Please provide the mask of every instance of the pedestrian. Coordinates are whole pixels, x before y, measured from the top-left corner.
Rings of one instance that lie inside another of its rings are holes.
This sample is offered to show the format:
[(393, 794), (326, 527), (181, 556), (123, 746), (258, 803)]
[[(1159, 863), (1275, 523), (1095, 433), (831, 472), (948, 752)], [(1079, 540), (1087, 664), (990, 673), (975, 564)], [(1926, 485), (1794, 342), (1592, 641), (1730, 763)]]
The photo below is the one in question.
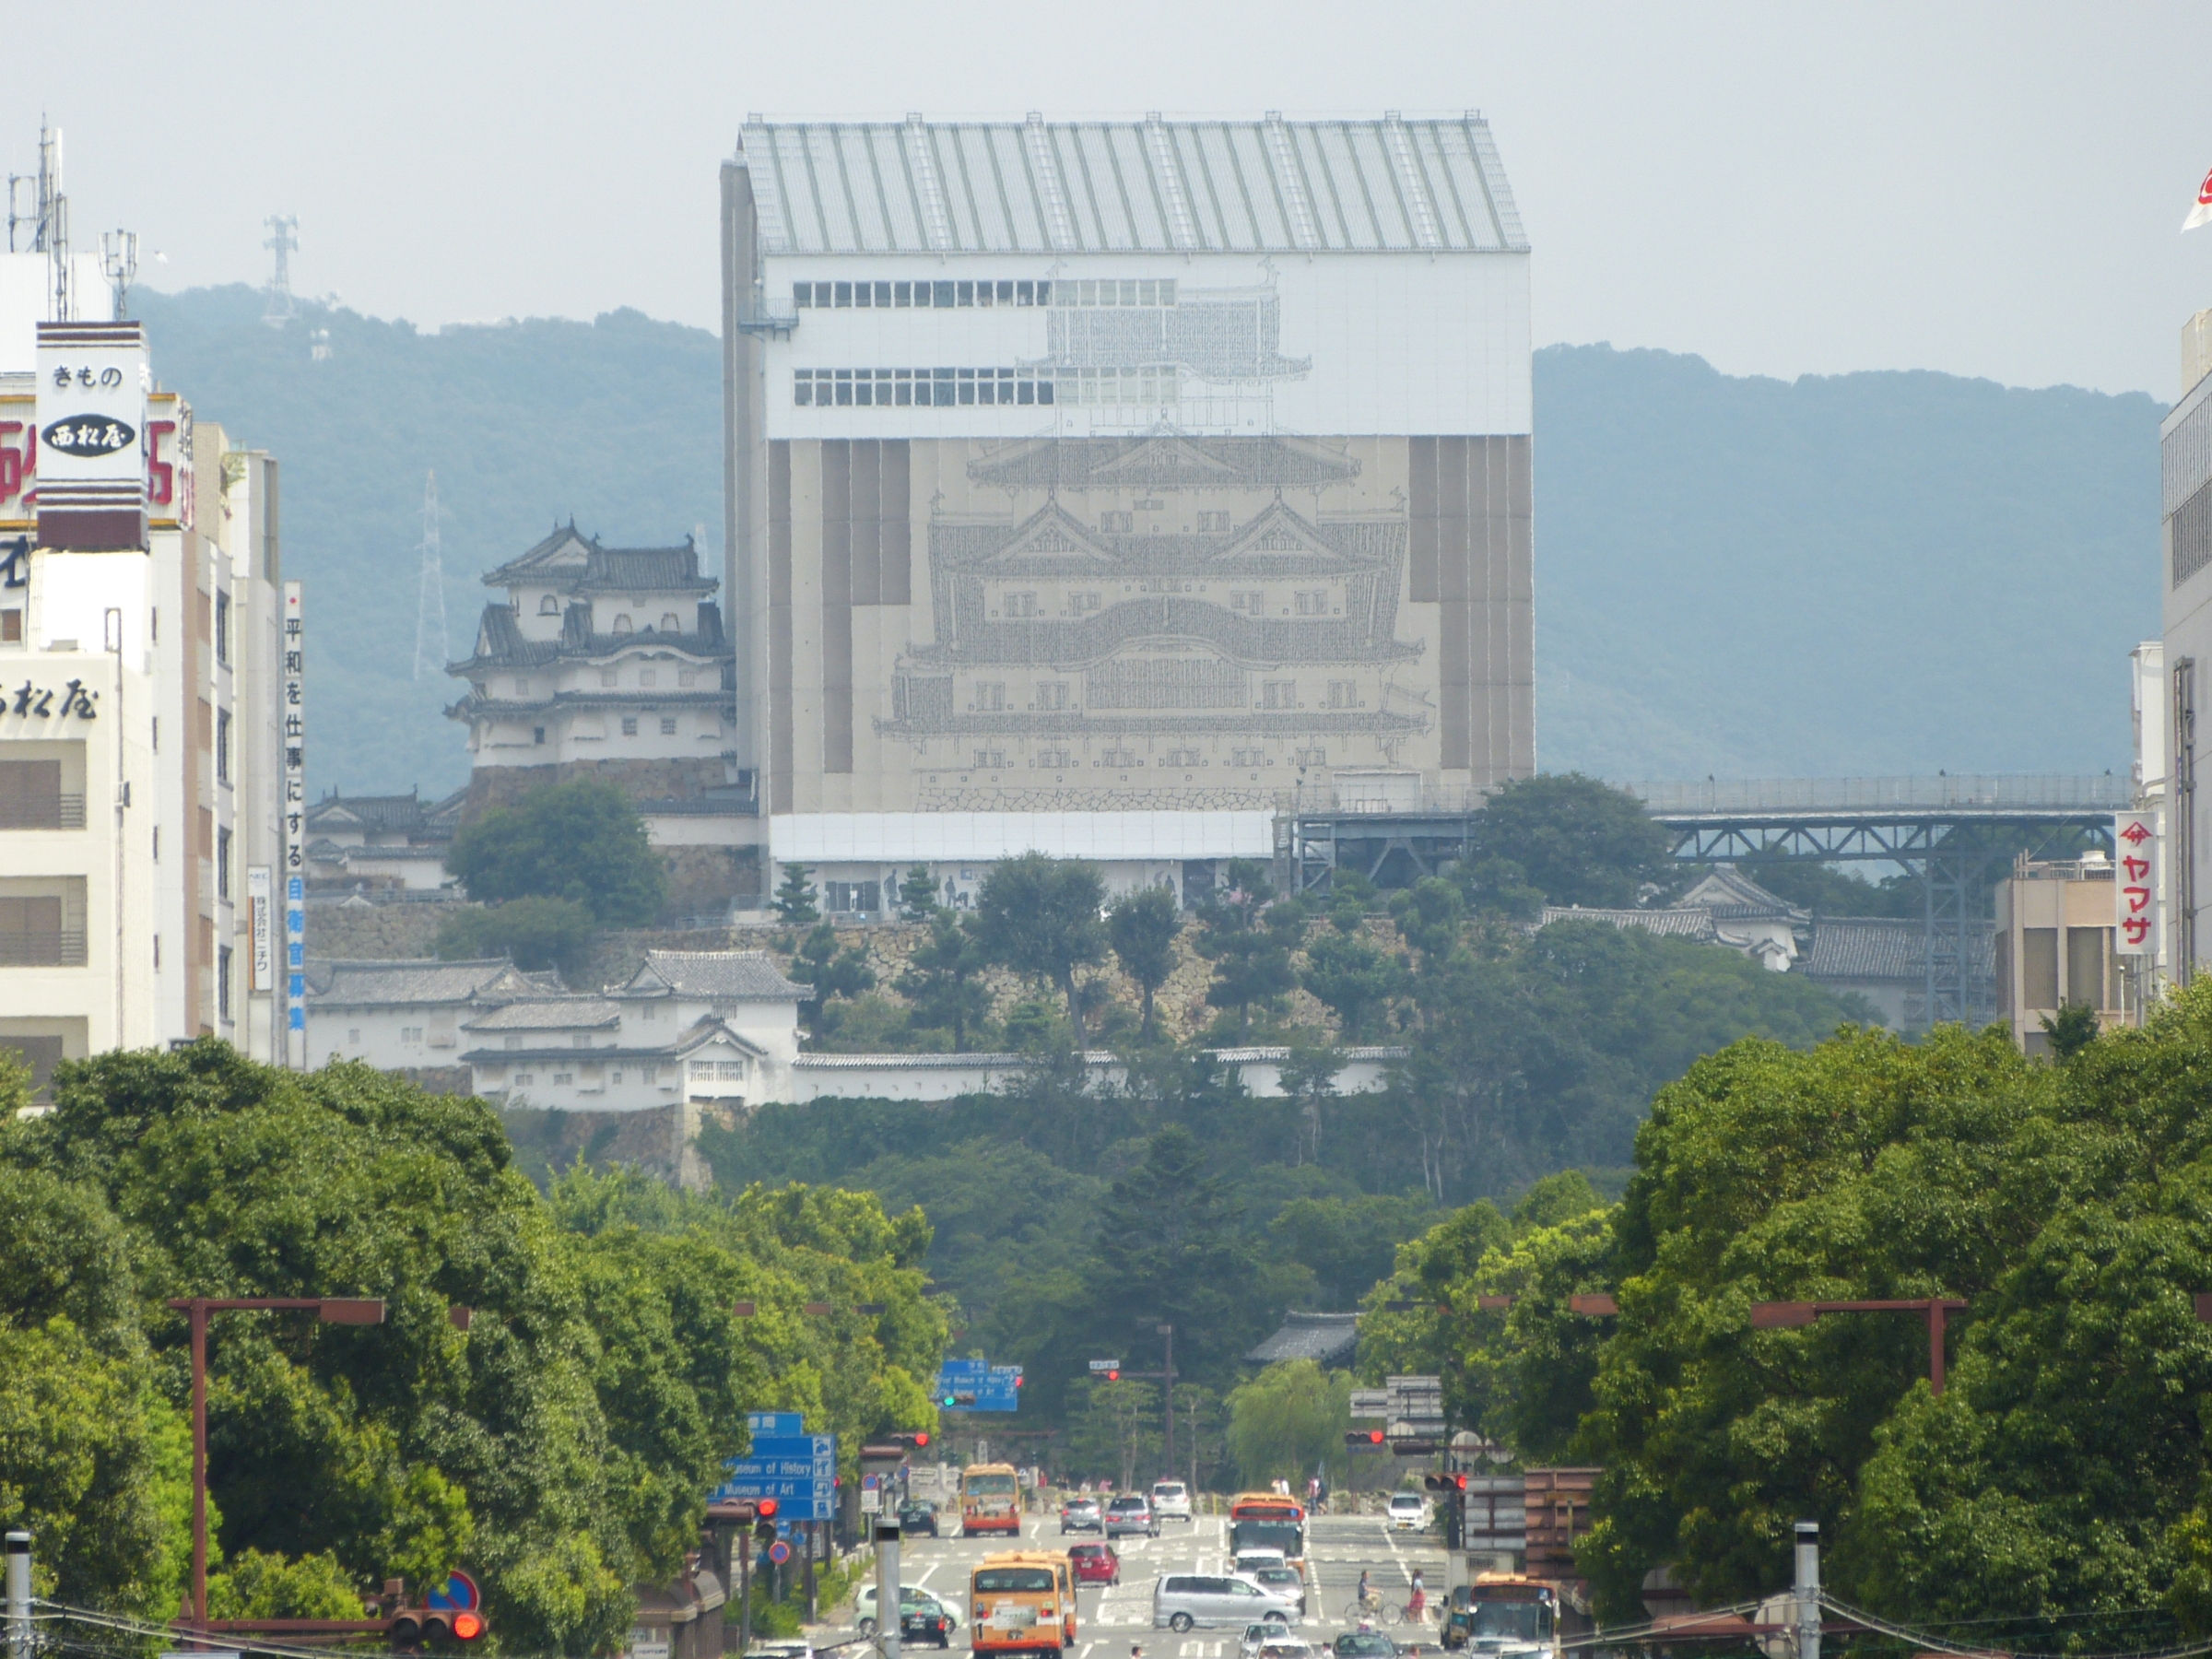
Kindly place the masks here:
[(1410, 1592), (1407, 1604), (1408, 1616), (1415, 1622), (1420, 1622), (1425, 1615), (1425, 1587), (1421, 1571), (1417, 1568), (1412, 1574)]

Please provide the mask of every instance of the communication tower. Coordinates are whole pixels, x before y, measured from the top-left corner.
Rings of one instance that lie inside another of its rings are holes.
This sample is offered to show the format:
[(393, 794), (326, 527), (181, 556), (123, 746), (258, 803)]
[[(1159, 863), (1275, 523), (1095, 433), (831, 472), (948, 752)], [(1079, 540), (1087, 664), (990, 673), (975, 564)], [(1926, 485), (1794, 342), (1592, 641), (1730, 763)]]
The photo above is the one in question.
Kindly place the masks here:
[(112, 320), (119, 322), (127, 320), (127, 294), (137, 266), (137, 234), (120, 229), (102, 235), (102, 267), (110, 285), (112, 296)]
[[(50, 261), (53, 321), (71, 321), (75, 316), (68, 248), (68, 202), (62, 189), (62, 131), (47, 126), (42, 118), (39, 144), (39, 171), (35, 176), (10, 175), (8, 181), (8, 251), (18, 252), (18, 226), (30, 227), (29, 252), (47, 253)], [(29, 187), (33, 206), (29, 214), (18, 212), (17, 203), (25, 186)]]
[(282, 214), (270, 217), (264, 223), (272, 233), (263, 245), (274, 253), (273, 276), (267, 288), (263, 322), (273, 327), (279, 327), (298, 315), (289, 283), (288, 254), (299, 247), (295, 233), (298, 222), (295, 215)]
[(440, 524), (441, 513), (438, 500), (435, 473), (432, 469), (428, 476), (422, 512), (425, 531), (419, 547), (420, 561), (418, 626), (413, 677), (419, 681), (427, 674), (442, 674), (446, 662), (447, 627), (443, 591)]

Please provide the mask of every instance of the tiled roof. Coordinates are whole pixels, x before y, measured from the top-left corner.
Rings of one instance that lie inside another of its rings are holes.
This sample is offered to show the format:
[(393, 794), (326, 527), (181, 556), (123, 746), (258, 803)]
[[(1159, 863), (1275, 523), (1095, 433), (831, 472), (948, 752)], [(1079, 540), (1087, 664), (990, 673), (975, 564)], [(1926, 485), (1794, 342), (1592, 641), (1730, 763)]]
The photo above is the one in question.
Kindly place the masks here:
[[(1811, 946), (1803, 970), (1809, 978), (1845, 981), (1925, 981), (1925, 923), (1921, 919), (1821, 917), (1814, 923)], [(1969, 971), (1986, 976), (1994, 971), (1994, 930), (1979, 929), (1969, 940)]]
[[(471, 1050), (459, 1057), (467, 1064), (489, 1066), (526, 1062), (536, 1063), (585, 1062), (594, 1063), (673, 1063), (716, 1042), (726, 1042), (753, 1059), (765, 1058), (768, 1053), (715, 1018), (702, 1018), (667, 1044), (655, 1047), (577, 1047), (567, 1045), (523, 1049), (494, 1048)], [(482, 1029), (472, 1023), (470, 1030)]]
[(544, 579), (554, 572), (571, 568), (580, 571), (589, 559), (593, 541), (578, 534), (572, 522), (565, 526), (557, 526), (549, 535), (516, 558), (486, 573), (482, 580), (488, 586), (505, 585), (512, 581)]
[(1600, 923), (1617, 927), (1640, 927), (1657, 934), (1714, 943), (1719, 942), (1712, 911), (1701, 908), (1670, 907), (1644, 910), (1545, 906), (1537, 926), (1547, 926), (1558, 922), (1583, 921)]
[(724, 634), (719, 606), (704, 601), (698, 606), (698, 632), (660, 632), (650, 624), (631, 633), (593, 633), (589, 606), (572, 603), (563, 615), (561, 633), (553, 641), (533, 641), (525, 638), (511, 606), (501, 603), (488, 605), (483, 612), (477, 642), (470, 657), (447, 665), (448, 674), (463, 675), (487, 668), (534, 667), (562, 660), (601, 660), (639, 646), (654, 646), (709, 661), (732, 660), (735, 649)]
[(463, 1029), (474, 1031), (522, 1032), (530, 1030), (600, 1029), (619, 1024), (621, 1006), (606, 998), (584, 994), (548, 997), (536, 995), (514, 1001), (464, 1022)]
[(319, 983), (311, 973), (309, 1000), (340, 1006), (468, 1004), (538, 993), (538, 986), (517, 971), (506, 958), (446, 961), (421, 959), (395, 960), (333, 960), (321, 964), (323, 975)]
[(355, 826), (369, 833), (394, 832), (414, 833), (424, 827), (425, 812), (415, 790), (405, 795), (359, 795), (346, 798), (335, 791), (310, 806), (305, 816), (309, 830), (326, 831), (340, 825)]
[(747, 121), (735, 161), (749, 171), (763, 251), (766, 254), (1161, 253), (1518, 252), (1529, 246), (1488, 124), (1476, 113), (1450, 120), (1284, 121), (1272, 113), (1261, 121), (1200, 121), (968, 123), (791, 124)]
[(666, 548), (606, 549), (594, 544), (582, 575), (569, 588), (571, 593), (617, 592), (712, 592), (719, 584), (718, 580), (700, 574), (696, 547), (688, 541), (684, 546)]
[(1682, 908), (1705, 908), (1717, 917), (1729, 920), (1785, 919), (1800, 924), (1810, 920), (1810, 912), (1794, 906), (1741, 874), (1735, 866), (1721, 864), (1706, 875), (1677, 902)]
[(786, 979), (765, 951), (696, 952), (648, 950), (643, 963), (621, 991), (632, 994), (653, 994), (667, 991), (712, 1000), (805, 1000), (809, 990)]
[(1248, 1363), (1269, 1364), (1293, 1359), (1312, 1359), (1326, 1367), (1348, 1362), (1358, 1347), (1357, 1313), (1289, 1312), (1279, 1329), (1244, 1357)]

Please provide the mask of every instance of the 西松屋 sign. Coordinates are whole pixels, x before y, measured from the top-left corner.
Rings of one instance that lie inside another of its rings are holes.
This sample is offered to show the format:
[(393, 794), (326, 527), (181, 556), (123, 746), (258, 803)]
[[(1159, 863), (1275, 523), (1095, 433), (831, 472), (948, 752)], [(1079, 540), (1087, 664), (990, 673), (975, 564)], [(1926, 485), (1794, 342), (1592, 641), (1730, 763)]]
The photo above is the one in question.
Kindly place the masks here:
[(147, 544), (147, 406), (151, 376), (143, 326), (136, 323), (70, 323), (38, 324), (35, 414), (38, 541), (46, 547), (76, 551), (142, 549)]

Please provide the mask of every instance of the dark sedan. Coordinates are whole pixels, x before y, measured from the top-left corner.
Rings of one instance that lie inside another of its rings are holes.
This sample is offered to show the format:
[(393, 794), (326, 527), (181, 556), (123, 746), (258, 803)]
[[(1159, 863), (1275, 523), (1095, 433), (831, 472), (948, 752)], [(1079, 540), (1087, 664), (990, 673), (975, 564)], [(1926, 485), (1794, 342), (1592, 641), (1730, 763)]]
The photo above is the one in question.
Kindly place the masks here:
[(909, 1536), (924, 1534), (935, 1538), (940, 1535), (935, 1506), (924, 1500), (911, 1500), (900, 1505), (898, 1513), (898, 1521), (901, 1533)]

